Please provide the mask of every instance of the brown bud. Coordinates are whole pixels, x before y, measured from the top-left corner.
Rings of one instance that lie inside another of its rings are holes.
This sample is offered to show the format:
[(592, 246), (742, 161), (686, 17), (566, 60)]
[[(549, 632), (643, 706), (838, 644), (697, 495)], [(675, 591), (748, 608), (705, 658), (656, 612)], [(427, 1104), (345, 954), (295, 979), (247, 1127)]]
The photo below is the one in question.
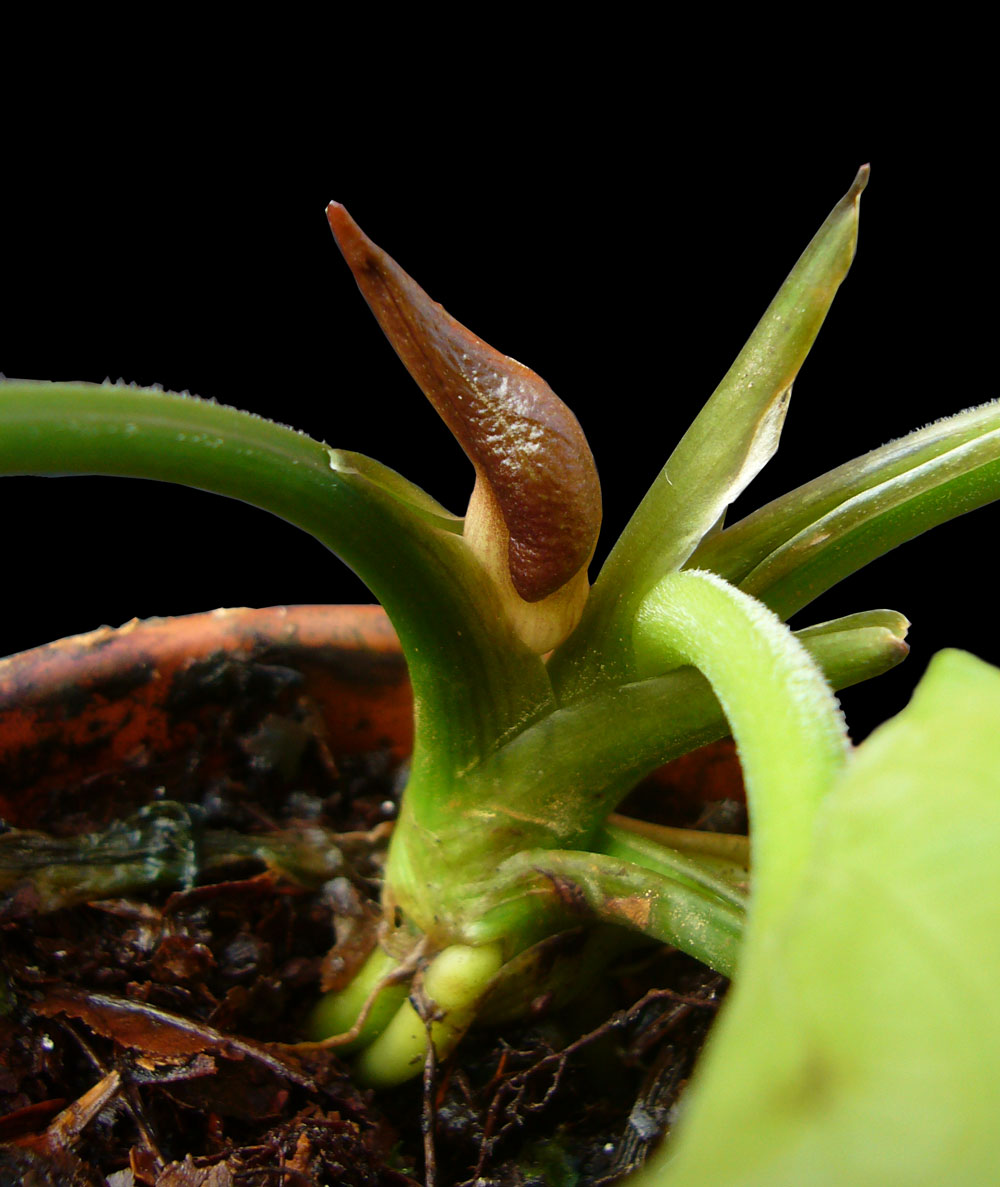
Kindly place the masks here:
[(594, 551), (601, 518), (600, 487), (592, 454), (577, 419), (540, 377), (520, 363), (494, 350), (446, 313), (393, 260), (367, 238), (341, 204), (331, 203), (327, 211), (330, 226), (363, 294), (398, 355), (472, 461), (478, 478), (466, 530), (472, 545), (490, 565), (489, 554), (497, 553), (498, 536), (505, 536), (506, 569), (517, 597), (530, 604), (550, 597), (584, 571)]

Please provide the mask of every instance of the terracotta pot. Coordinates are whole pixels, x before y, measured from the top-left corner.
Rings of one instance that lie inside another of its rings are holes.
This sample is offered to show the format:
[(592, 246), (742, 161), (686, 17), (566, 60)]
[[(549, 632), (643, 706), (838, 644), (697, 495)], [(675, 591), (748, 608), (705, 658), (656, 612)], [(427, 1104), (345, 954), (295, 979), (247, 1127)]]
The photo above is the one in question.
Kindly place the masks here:
[(85, 805), (92, 815), (95, 780), (138, 765), (169, 767), (171, 759), (188, 749), (207, 721), (225, 711), (235, 691), (265, 674), (272, 697), (305, 697), (321, 713), (331, 754), (341, 756), (383, 748), (400, 761), (412, 746), (412, 697), (399, 643), (381, 606), (307, 606), (227, 609), (171, 619), (135, 620), (117, 629), (105, 627), (0, 660), (0, 818), (22, 828), (52, 828)]

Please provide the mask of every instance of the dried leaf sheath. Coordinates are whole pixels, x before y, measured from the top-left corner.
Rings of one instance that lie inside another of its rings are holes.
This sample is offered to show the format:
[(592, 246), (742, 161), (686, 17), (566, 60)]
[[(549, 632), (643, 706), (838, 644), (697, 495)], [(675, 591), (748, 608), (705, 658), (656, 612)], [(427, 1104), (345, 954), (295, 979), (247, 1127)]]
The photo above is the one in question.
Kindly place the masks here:
[(470, 543), (489, 565), (500, 543), (506, 552), (505, 567), (517, 597), (528, 603), (538, 603), (563, 588), (587, 567), (595, 546), (601, 518), (600, 487), (593, 458), (580, 425), (571, 412), (536, 373), (488, 346), (444, 311), (396, 263), (366, 237), (342, 206), (331, 202), (327, 212), (331, 228), (363, 294), (399, 356), (472, 461), (478, 476), (467, 527)]

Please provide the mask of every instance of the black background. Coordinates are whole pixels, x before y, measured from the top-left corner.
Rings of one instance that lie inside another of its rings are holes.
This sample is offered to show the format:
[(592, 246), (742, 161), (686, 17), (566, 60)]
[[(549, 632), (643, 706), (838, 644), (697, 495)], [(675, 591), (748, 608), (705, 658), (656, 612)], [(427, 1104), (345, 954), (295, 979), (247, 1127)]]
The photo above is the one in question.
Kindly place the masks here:
[[(209, 94), (198, 81), (115, 78), (67, 90), (53, 112), (19, 110), (4, 150), (0, 370), (12, 377), (156, 382), (246, 408), (381, 459), (460, 512), (471, 488), (471, 468), (385, 343), (334, 246), (323, 211), (333, 197), (447, 309), (492, 344), (536, 369), (577, 412), (596, 454), (606, 494), (602, 556), (699, 406), (713, 389), (803, 247), (864, 161), (872, 161), (857, 261), (797, 382), (781, 450), (736, 509), (746, 509), (931, 419), (996, 396), (990, 276), (996, 267), (993, 155), (968, 127), (911, 114), (882, 120), (836, 112), (795, 136), (750, 94), (716, 115), (653, 89), (604, 90), (599, 83), (537, 103), (520, 96), (486, 110), (467, 110), (468, 76), (448, 95), (383, 83), (349, 99), (319, 88), (296, 89), (293, 69)], [(5, 596), (0, 655), (134, 616), (184, 614), (217, 606), (370, 600), (362, 586), (317, 543), (260, 511), (201, 493), (123, 480), (5, 478), (1, 483)], [(933, 650), (950, 643), (1000, 662), (990, 584), (1000, 512), (993, 507), (941, 528), (869, 567), (802, 613), (795, 625), (884, 605), (910, 616), (913, 653), (900, 670), (843, 700), (856, 737), (902, 705)]]

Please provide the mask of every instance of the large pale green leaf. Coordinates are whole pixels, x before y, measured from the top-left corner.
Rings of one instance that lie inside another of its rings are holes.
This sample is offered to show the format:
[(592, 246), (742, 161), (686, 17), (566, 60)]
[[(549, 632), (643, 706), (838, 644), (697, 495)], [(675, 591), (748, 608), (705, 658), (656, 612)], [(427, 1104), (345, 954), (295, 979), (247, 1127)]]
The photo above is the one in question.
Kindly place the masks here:
[(1000, 976), (1000, 672), (964, 652), (939, 653), (906, 710), (866, 740), (819, 811), (811, 867), (797, 906), (769, 928), (755, 928), (752, 907), (737, 981), (693, 1082), (674, 1141), (631, 1181), (636, 1187), (745, 1187), (980, 1184), (995, 1182), (1000, 1159), (1000, 1012), (996, 1003)]

